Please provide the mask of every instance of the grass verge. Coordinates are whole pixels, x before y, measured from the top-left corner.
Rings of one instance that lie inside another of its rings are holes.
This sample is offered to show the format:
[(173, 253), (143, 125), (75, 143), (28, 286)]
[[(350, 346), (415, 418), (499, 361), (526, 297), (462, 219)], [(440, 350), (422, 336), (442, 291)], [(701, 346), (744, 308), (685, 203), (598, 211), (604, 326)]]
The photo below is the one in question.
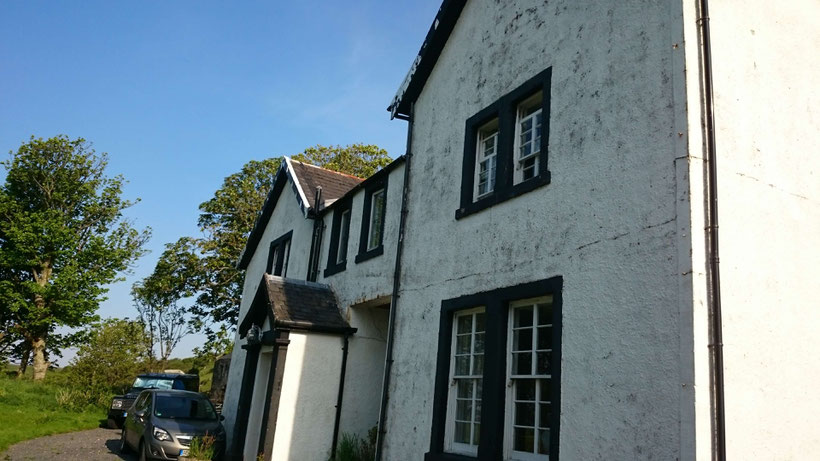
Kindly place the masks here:
[[(76, 431), (98, 427), (106, 414), (101, 408), (91, 405), (80, 408), (65, 402), (66, 391), (64, 387), (48, 383), (36, 383), (27, 379), (19, 380), (0, 375), (0, 419), (2, 426), (0, 433), (0, 453), (4, 452), (11, 444), (47, 435)], [(63, 400), (62, 404), (57, 402)]]

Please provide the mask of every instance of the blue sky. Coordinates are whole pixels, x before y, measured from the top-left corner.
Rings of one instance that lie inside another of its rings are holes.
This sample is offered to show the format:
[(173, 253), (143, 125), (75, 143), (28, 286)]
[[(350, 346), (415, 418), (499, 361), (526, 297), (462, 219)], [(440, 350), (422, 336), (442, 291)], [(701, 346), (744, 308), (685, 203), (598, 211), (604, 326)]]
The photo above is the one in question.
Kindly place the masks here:
[[(96, 150), (110, 155), (109, 174), (123, 174), (129, 182), (124, 196), (142, 200), (126, 213), (138, 227), (151, 226), (150, 254), (139, 260), (125, 282), (114, 285), (98, 313), (104, 317), (135, 316), (129, 293), (131, 284), (150, 273), (164, 244), (185, 235), (197, 235), (198, 204), (208, 199), (225, 178), (250, 160), (298, 153), (308, 146), (365, 142), (385, 147), (393, 158), (404, 153), (406, 123), (390, 119), (385, 109), (408, 70), (439, 7), (440, 0), (372, 1), (304, 1), (294, 2), (160, 1), (138, 2), (85, 1), (81, 2), (0, 1), (0, 149), (3, 153), (16, 149), (32, 135), (45, 138), (60, 134), (91, 140)], [(173, 355), (186, 356), (203, 338), (189, 336)]]

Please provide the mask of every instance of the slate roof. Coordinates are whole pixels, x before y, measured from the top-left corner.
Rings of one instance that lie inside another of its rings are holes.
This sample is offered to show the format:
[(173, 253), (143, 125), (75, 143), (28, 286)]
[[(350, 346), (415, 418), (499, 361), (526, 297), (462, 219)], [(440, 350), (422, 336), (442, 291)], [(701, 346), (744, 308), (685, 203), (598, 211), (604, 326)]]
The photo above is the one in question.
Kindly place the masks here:
[(264, 274), (256, 294), (247, 314), (242, 320), (239, 327), (240, 336), (244, 337), (252, 324), (262, 325), (266, 317), (270, 319), (272, 326), (327, 333), (351, 334), (357, 330), (351, 327), (340, 313), (335, 295), (329, 286), (312, 282), (285, 278)]
[[(308, 202), (309, 207), (315, 209), (320, 209), (329, 204), (335, 201), (357, 185), (363, 181), (363, 179), (350, 175), (329, 170), (290, 159), (290, 163), (292, 168), (292, 172), (296, 177)], [(317, 187), (322, 187), (322, 194), (323, 202), (318, 208), (314, 202)]]

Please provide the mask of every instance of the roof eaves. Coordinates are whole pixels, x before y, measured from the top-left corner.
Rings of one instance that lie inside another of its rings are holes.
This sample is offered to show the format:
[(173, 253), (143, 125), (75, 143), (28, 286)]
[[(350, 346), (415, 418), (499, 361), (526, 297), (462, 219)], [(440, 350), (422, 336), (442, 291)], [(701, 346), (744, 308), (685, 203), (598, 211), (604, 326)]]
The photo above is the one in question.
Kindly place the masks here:
[(387, 110), (391, 113), (391, 118), (402, 117), (410, 117), (409, 107), (418, 97), (434, 67), (465, 5), (468, 0), (444, 0), (407, 75), (392, 100)]
[(310, 202), (305, 194), (298, 177), (295, 173), (289, 157), (285, 156), (284, 159), (287, 166), (287, 173), (293, 184), (294, 191), (296, 194), (300, 209), (306, 218), (311, 210)]

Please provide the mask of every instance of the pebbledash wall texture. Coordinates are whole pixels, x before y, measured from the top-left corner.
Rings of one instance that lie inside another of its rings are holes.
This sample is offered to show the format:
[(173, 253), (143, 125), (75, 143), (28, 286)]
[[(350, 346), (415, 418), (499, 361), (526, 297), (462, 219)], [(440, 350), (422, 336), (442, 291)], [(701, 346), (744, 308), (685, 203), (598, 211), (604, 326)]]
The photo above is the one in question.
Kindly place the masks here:
[[(472, 2), (467, 2), (414, 107), (408, 214), (396, 332), (384, 459), (404, 459), (402, 453), (416, 453), (416, 459), (430, 448), (439, 322), (442, 300), (558, 276), (563, 277), (563, 314), (560, 398), (560, 456), (564, 459), (679, 459), (692, 437), (682, 440), (682, 407), (694, 405), (683, 401), (681, 359), (681, 334), (692, 335), (680, 319), (680, 277), (677, 244), (681, 230), (678, 221), (675, 166), (677, 147), (675, 77), (675, 62), (684, 59), (673, 25), (683, 20), (672, 2), (625, 1), (605, 8), (598, 2)], [(454, 219), (460, 204), (466, 120), (546, 69), (552, 69), (549, 96), (548, 184), (460, 219)]]

